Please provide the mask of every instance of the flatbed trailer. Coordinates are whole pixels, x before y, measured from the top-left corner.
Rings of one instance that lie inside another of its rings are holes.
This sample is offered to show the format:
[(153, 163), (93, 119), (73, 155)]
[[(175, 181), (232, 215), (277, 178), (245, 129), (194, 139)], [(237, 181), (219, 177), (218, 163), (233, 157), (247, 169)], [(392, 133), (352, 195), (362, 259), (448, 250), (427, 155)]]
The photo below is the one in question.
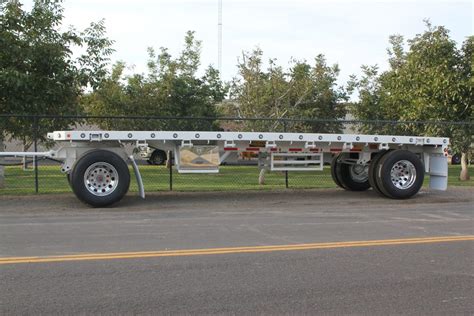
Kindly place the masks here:
[(56, 131), (48, 134), (48, 138), (60, 145), (59, 149), (46, 152), (33, 153), (21, 152), (0, 152), (0, 156), (27, 156), (51, 158), (62, 162), (61, 171), (67, 176), (73, 192), (82, 201), (94, 207), (108, 206), (117, 202), (127, 193), (130, 182), (129, 162), (132, 166), (137, 180), (140, 196), (145, 199), (145, 192), (139, 169), (133, 155), (127, 155), (124, 145), (128, 144), (143, 152), (151, 148), (173, 153), (177, 170), (181, 173), (216, 173), (231, 153), (251, 152), (257, 155), (259, 161), (258, 165), (262, 174), (266, 171), (286, 171), (311, 172), (324, 169), (325, 158), (331, 158), (331, 174), (334, 181), (341, 188), (352, 191), (363, 191), (371, 188), (387, 198), (402, 199), (412, 197), (421, 189), (425, 173), (430, 176), (430, 189), (446, 190), (448, 173), (447, 161), (449, 138), (439, 137), (347, 134), (250, 132), (190, 131)]

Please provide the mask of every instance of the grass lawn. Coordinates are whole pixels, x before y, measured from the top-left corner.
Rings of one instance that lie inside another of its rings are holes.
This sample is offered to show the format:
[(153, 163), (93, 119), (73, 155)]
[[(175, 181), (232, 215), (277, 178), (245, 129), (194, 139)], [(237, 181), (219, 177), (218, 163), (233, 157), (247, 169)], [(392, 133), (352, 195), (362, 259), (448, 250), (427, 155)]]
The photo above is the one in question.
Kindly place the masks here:
[[(266, 185), (258, 185), (259, 169), (255, 166), (222, 166), (218, 174), (179, 174), (173, 169), (173, 190), (180, 191), (214, 191), (247, 190), (268, 190), (285, 188), (285, 174), (280, 172), (266, 172)], [(5, 189), (0, 189), (0, 195), (14, 195), (35, 194), (34, 170), (23, 171), (20, 166), (10, 166), (5, 169), (6, 183)], [(332, 188), (336, 187), (331, 178), (329, 167), (325, 166), (323, 172), (289, 172), (288, 182), (290, 188)], [(65, 175), (61, 173), (58, 166), (40, 166), (38, 170), (39, 176), (39, 193), (58, 193), (71, 192)], [(169, 170), (162, 166), (147, 166), (140, 166), (146, 192), (169, 190)], [(449, 166), (448, 186), (469, 186), (474, 187), (474, 166), (469, 166), (472, 180), (463, 182), (459, 181), (460, 166)], [(138, 187), (131, 169), (132, 179), (130, 191), (136, 192)], [(425, 186), (429, 185), (429, 177), (425, 177)]]

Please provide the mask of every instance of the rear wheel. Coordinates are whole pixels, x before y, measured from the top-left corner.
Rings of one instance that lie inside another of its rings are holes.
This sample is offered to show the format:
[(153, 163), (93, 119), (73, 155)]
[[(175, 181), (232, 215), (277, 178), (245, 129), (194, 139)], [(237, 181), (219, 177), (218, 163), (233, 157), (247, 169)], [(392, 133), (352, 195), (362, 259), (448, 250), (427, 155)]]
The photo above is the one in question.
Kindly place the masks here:
[(418, 193), (422, 186), (424, 178), (424, 167), (422, 162), (417, 155), (409, 151), (403, 150), (395, 150), (389, 152), (382, 156), (375, 168), (375, 177), (377, 185), (381, 192), (388, 197), (398, 199), (404, 199), (409, 198)]
[(101, 207), (110, 205), (117, 202), (122, 199), (129, 189), (130, 179), (130, 175), (128, 167), (124, 160), (115, 153), (105, 150), (95, 150), (87, 153), (77, 161), (70, 176), (72, 188), (77, 197), (82, 201), (94, 207)]

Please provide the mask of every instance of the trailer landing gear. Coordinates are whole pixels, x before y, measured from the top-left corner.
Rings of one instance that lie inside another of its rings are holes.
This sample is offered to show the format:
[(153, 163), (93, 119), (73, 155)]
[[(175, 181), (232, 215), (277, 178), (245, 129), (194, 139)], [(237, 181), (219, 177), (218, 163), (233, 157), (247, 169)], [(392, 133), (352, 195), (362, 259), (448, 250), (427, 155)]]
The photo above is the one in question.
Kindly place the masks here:
[(94, 150), (87, 153), (78, 160), (73, 169), (70, 175), (70, 181), (73, 191), (80, 200), (94, 207), (102, 207), (110, 205), (117, 202), (122, 199), (129, 189), (130, 179), (130, 175), (128, 167), (125, 161), (119, 156), (111, 151), (103, 150)]

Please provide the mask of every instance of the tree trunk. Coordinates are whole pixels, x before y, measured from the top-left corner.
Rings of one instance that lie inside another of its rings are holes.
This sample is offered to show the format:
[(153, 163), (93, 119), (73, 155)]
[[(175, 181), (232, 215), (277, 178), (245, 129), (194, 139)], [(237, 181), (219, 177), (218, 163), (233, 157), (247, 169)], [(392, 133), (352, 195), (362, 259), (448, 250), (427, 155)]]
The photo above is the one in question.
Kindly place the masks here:
[[(4, 166), (0, 165), (0, 189), (4, 188), (5, 186), (5, 171)], [(3, 152), (4, 150), (4, 144), (2, 139), (0, 139), (0, 152)], [(3, 163), (3, 158), (0, 158), (0, 163)]]
[(468, 157), (467, 153), (463, 152), (462, 151), (461, 158), (461, 170), (459, 179), (462, 181), (466, 181), (470, 179), (470, 177), (468, 167)]
[(267, 169), (263, 168), (260, 170), (259, 177), (258, 181), (259, 185), (264, 185), (265, 183), (265, 176), (266, 170)]
[[(28, 168), (28, 158), (25, 156), (24, 155), (22, 160), (23, 166), (23, 170), (27, 170)], [(26, 152), (29, 148), (29, 146), (27, 146), (24, 142), (23, 147), (23, 151)]]

